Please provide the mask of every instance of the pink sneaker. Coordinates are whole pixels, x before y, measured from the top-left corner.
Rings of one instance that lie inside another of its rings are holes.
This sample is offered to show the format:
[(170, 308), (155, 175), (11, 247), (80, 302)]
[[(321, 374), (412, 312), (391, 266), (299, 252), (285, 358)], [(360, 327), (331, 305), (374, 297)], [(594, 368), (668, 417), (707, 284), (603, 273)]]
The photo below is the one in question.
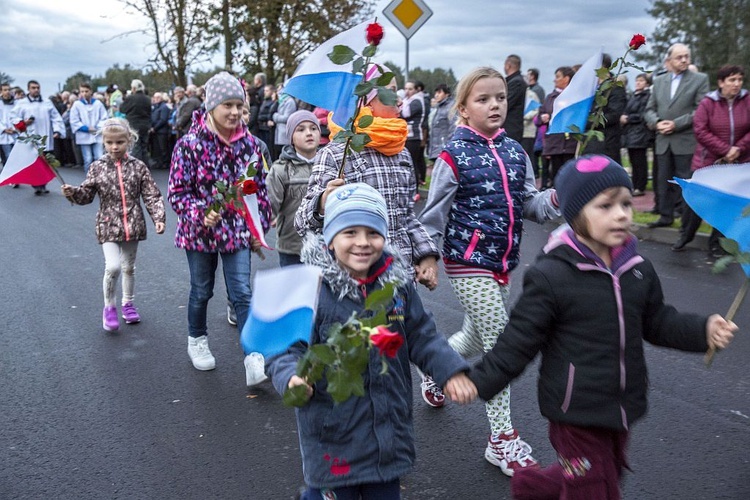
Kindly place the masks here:
[(122, 316), (126, 323), (126, 324), (130, 324), (139, 323), (141, 319), (136, 308), (132, 302), (126, 302), (122, 307)]
[(117, 314), (117, 310), (115, 306), (105, 306), (103, 310), (103, 328), (108, 331), (117, 331), (119, 328), (119, 322)]
[(512, 477), (517, 470), (527, 468), (538, 468), (539, 466), (536, 460), (531, 455), (532, 451), (531, 447), (519, 437), (517, 430), (513, 430), (497, 435), (492, 435), (489, 437), (487, 447), (485, 451), (485, 457), (488, 462), (500, 468), (505, 475)]
[(421, 385), (421, 391), (424, 401), (430, 406), (436, 408), (444, 407), (445, 402), (445, 397), (440, 387), (435, 383), (431, 377), (427, 375), (423, 375)]

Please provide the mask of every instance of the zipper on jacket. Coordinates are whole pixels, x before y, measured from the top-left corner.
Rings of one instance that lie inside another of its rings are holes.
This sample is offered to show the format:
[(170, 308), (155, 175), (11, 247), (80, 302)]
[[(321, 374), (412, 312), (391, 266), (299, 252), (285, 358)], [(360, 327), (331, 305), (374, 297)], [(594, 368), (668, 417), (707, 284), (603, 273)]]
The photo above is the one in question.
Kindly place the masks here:
[(508, 256), (512, 250), (514, 241), (513, 235), (515, 223), (513, 208), (514, 208), (513, 200), (509, 189), (507, 172), (504, 163), (498, 154), (494, 142), (490, 139), (488, 139), (489, 146), (498, 164), (503, 181), (503, 187), (508, 209), (508, 213), (509, 221), (507, 233), (508, 235), (508, 242), (506, 250), (502, 258), (503, 271), (508, 271), (507, 260)]
[(474, 231), (468, 247), (464, 254), (464, 259), (468, 261), (476, 248), (480, 240), (482, 240), (485, 238), (485, 234), (480, 231), (479, 229), (475, 229)]
[(361, 284), (360, 287), (360, 289), (364, 298), (367, 298), (367, 289), (365, 284)]
[(125, 241), (130, 241), (130, 236), (127, 215), (127, 207), (125, 191), (122, 173), (121, 165), (121, 161), (117, 161), (116, 164), (121, 197), (122, 202), (123, 214), (123, 222), (125, 234)]
[(735, 142), (735, 126), (733, 114), (733, 100), (728, 103), (729, 118), (730, 124), (730, 147), (734, 146)]

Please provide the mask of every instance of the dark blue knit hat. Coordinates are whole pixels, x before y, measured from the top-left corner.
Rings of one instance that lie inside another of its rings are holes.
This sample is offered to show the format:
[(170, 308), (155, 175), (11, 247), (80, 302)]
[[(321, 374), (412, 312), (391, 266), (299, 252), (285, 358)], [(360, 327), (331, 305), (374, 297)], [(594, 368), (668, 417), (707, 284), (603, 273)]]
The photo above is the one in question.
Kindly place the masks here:
[(625, 187), (632, 191), (633, 187), (630, 177), (622, 166), (607, 156), (601, 155), (585, 155), (570, 160), (564, 164), (555, 178), (555, 186), (561, 212), (567, 223), (571, 223), (586, 204), (606, 189), (613, 187)]

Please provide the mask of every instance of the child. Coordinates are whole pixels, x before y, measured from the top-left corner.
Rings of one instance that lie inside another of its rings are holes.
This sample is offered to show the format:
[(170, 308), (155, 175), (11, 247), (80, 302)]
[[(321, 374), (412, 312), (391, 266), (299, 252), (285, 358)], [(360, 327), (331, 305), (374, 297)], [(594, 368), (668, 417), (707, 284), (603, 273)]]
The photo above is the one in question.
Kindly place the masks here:
[[(323, 226), (326, 197), (335, 189), (348, 182), (364, 182), (378, 190), (386, 200), (389, 222), (389, 241), (413, 267), (417, 279), (430, 289), (435, 288), (437, 276), (433, 266), (423, 270), (423, 263), (430, 261), (434, 262), (439, 253), (438, 249), (416, 217), (413, 200), (417, 187), (411, 156), (405, 146), (408, 134), (406, 122), (399, 117), (398, 106), (385, 104), (379, 99), (377, 89), (373, 89), (365, 98), (365, 105), (360, 111), (357, 121), (363, 116), (373, 116), (373, 121), (369, 126), (357, 131), (367, 133), (371, 139), (361, 152), (348, 152), (341, 178), (337, 178), (344, 154), (345, 144), (338, 142), (331, 142), (320, 150), (312, 169), (307, 193), (298, 210), (295, 219), (295, 227), (301, 236), (308, 230), (317, 231)], [(367, 81), (377, 80), (381, 75), (377, 65), (373, 64), (366, 73)], [(328, 124), (332, 138), (343, 128), (334, 122), (331, 115)], [(397, 79), (393, 78), (386, 87), (395, 91)]]
[[(559, 216), (554, 191), (537, 192), (533, 166), (519, 143), (509, 138), (502, 128), (507, 110), (507, 87), (503, 76), (491, 67), (479, 67), (460, 80), (455, 97), (460, 123), (435, 164), (428, 201), (419, 219), (436, 242), (442, 236), (445, 268), (453, 288), (465, 311), (463, 328), (449, 339), (450, 346), (466, 357), (489, 351), (503, 331), (508, 319), (507, 309), (510, 290), (510, 272), (517, 266), (524, 218), (540, 222)], [(497, 397), (491, 399), (485, 406), (491, 430), (484, 458), (510, 476), (518, 469), (536, 466), (530, 446), (521, 439), (512, 424), (510, 412), (510, 388), (506, 387)], [(423, 382), (423, 398), (433, 406), (443, 402), (444, 397), (431, 379), (425, 378)]]
[(560, 462), (545, 469), (522, 470), (511, 480), (513, 498), (620, 499), (618, 481), (627, 462), (625, 452), (631, 425), (645, 414), (648, 379), (642, 342), (694, 352), (706, 351), (708, 347), (725, 348), (737, 327), (716, 314), (708, 317), (679, 312), (665, 304), (659, 279), (651, 263), (637, 253), (637, 240), (629, 231), (632, 221), (632, 184), (624, 168), (605, 156), (589, 155), (566, 162), (555, 181), (564, 219), (570, 224), (555, 231), (534, 265), (525, 272), (523, 293), (496, 345), (469, 374), (482, 398), (489, 399), (518, 375), (540, 350), (542, 354), (538, 394), (541, 413), (549, 420), (550, 439)]
[(81, 205), (90, 204), (99, 195), (100, 205), (96, 221), (96, 234), (105, 256), (103, 328), (108, 331), (115, 331), (120, 328), (115, 300), (115, 289), (118, 276), (122, 273), (122, 316), (127, 324), (139, 323), (141, 319), (134, 303), (134, 283), (135, 261), (139, 240), (145, 240), (147, 235), (146, 224), (140, 202), (142, 199), (154, 223), (157, 234), (162, 234), (165, 229), (165, 211), (163, 198), (146, 165), (141, 161), (129, 155), (128, 152), (137, 139), (137, 135), (130, 127), (127, 121), (121, 118), (112, 118), (104, 121), (100, 129), (106, 154), (91, 164), (84, 182), (78, 187), (65, 184), (61, 188), (64, 196), (74, 203)]
[(289, 144), (283, 147), (280, 158), (273, 164), (267, 178), (267, 187), (273, 213), (276, 218), (277, 241), (276, 248), (279, 253), (279, 262), (281, 266), (300, 264), (300, 254), (303, 243), (294, 226), (294, 217), (307, 191), (312, 165), (321, 139), (319, 121), (311, 111), (301, 110), (293, 113), (287, 121), (287, 133)]
[[(365, 296), (389, 283), (398, 285), (393, 301), (388, 309), (389, 329), (404, 336), (404, 344), (393, 358), (386, 358), (388, 373), (381, 376), (381, 361), (374, 351), (363, 374), (365, 394), (335, 405), (328, 393), (325, 378), (309, 389), (309, 403), (296, 410), (305, 481), (308, 487), (302, 499), (338, 498), (343, 499), (400, 499), (400, 477), (409, 471), (415, 459), (410, 361), (433, 374), (438, 382), (445, 383), (457, 397), (471, 399), (473, 390), (464, 373), (466, 362), (450, 348), (442, 335), (437, 332), (432, 315), (424, 310), (407, 266), (397, 250), (384, 246), (388, 232), (388, 220), (385, 200), (375, 189), (365, 183), (352, 183), (333, 191), (325, 203), (326, 216), (322, 235), (307, 235), (302, 252), (302, 260), (323, 267), (323, 278), (316, 320), (310, 344), (324, 343), (332, 324), (346, 322), (354, 312), (361, 313)], [(307, 346), (299, 342), (283, 354), (269, 360), (267, 370), (278, 392), (283, 394), (288, 387), (307, 384), (295, 374), (297, 363)]]

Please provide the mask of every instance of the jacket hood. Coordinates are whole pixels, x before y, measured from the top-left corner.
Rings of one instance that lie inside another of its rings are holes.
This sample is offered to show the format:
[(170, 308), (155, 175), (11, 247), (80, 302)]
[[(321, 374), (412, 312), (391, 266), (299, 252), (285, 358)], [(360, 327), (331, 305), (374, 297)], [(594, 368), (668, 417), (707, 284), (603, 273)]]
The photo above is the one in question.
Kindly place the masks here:
[(499, 142), (508, 136), (504, 128), (500, 128), (492, 137), (485, 136), (476, 130), (467, 125), (457, 125), (453, 140), (461, 140), (465, 142), (477, 143), (485, 146), (488, 139), (497, 142)]
[[(721, 91), (717, 89), (706, 94), (706, 97), (712, 100), (717, 102), (723, 100), (727, 100), (721, 96), (720, 92)], [(741, 89), (740, 92), (736, 98), (737, 100), (744, 99), (747, 95), (749, 90)]]
[(284, 145), (280, 154), (279, 159), (293, 162), (295, 164), (313, 164), (312, 159), (310, 162), (306, 162), (300, 157), (298, 155), (296, 151), (292, 145)]
[[(346, 297), (359, 302), (363, 300), (360, 291), (360, 283), (336, 262), (334, 255), (328, 248), (321, 234), (308, 232), (303, 241), (303, 247), (300, 255), (302, 262), (318, 266), (322, 269), (323, 279), (329, 286), (336, 297), (340, 300)], [(370, 274), (381, 287), (389, 282), (394, 284), (397, 288), (403, 286), (412, 278), (405, 262), (398, 251), (390, 245), (386, 245), (381, 259), (372, 266)], [(383, 270), (388, 257), (392, 257), (392, 262)]]
[[(583, 243), (577, 239), (573, 231), (568, 224), (564, 224), (552, 232), (549, 237), (547, 244), (543, 248), (543, 254), (548, 255), (554, 255), (571, 262), (574, 265), (586, 261), (606, 268), (604, 262), (590, 249)], [(632, 234), (622, 246), (611, 249), (611, 256), (612, 262), (611, 269), (615, 271), (624, 264), (634, 257), (638, 256), (637, 249), (637, 238)], [(574, 253), (566, 252), (552, 252), (556, 249), (562, 247), (568, 247), (572, 249)], [(576, 255), (575, 261), (567, 256)]]

